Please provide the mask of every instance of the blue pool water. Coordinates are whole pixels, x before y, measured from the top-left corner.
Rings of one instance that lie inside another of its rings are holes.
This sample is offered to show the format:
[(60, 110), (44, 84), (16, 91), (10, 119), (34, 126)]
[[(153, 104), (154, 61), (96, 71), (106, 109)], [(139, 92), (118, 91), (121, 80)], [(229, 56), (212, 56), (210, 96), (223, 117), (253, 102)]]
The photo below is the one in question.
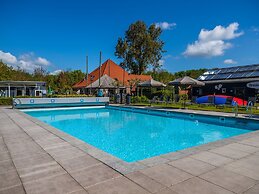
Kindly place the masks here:
[[(250, 131), (244, 122), (241, 126), (244, 128), (235, 128), (233, 124), (228, 125), (228, 121), (220, 122), (214, 118), (215, 124), (207, 123), (201, 119), (191, 119), (187, 116), (176, 117), (173, 113), (170, 117), (132, 112), (121, 110), (117, 110), (110, 108), (96, 108), (91, 109), (57, 110), (24, 112), (69, 134), (90, 144), (123, 160), (128, 162), (132, 162), (171, 152), (226, 138), (233, 136), (250, 132)], [(210, 118), (209, 120), (214, 120)]]

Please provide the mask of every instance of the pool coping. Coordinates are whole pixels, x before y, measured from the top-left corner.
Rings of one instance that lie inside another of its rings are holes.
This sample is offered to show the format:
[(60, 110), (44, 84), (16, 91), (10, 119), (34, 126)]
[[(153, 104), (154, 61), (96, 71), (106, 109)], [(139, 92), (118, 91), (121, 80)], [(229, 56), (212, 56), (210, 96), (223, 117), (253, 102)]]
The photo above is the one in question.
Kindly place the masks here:
[[(248, 133), (219, 140), (205, 144), (200, 145), (178, 151), (160, 155), (149, 158), (135, 162), (127, 162), (120, 159), (104, 151), (70, 135), (35, 118), (19, 110), (14, 109), (15, 112), (23, 116), (34, 123), (40, 126), (51, 133), (59, 137), (65, 141), (69, 143), (75, 147), (81, 150), (103, 163), (109, 166), (118, 172), (124, 175), (155, 166), (156, 165), (168, 163), (172, 161), (186, 157), (203, 151), (207, 151), (213, 149), (236, 142), (245, 139), (252, 137), (255, 135), (259, 135), (259, 130), (253, 131)], [(215, 116), (221, 116), (225, 117), (236, 118), (230, 114), (217, 112), (207, 111), (203, 113), (203, 111), (181, 110), (172, 110), (146, 107), (124, 106), (123, 107), (133, 108), (148, 109), (163, 111), (170, 111), (174, 112), (198, 114), (204, 115)], [(259, 119), (256, 119), (244, 117), (240, 115), (238, 118), (242, 119), (257, 120)], [(109, 106), (114, 106), (113, 104)]]

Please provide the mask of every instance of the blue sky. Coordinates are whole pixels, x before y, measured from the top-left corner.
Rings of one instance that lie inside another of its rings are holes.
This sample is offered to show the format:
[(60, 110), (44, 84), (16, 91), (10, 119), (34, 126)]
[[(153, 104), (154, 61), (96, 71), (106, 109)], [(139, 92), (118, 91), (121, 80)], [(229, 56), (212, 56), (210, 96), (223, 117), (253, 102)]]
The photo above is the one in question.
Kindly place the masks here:
[(164, 69), (173, 72), (190, 69), (221, 67), (259, 63), (259, 0), (211, 1), (203, 0), (178, 1), (166, 0), (152, 1), (148, 0), (112, 1), (106, 1), (102, 0), (96, 1), (65, 0), (61, 1), (47, 0), (30, 1), (26, 0), (0, 0), (1, 9), (0, 16), (1, 20), (0, 41), (0, 58), (9, 64), (15, 66), (19, 66), (30, 71), (35, 67), (42, 66), (51, 72), (58, 70), (77, 69), (85, 70), (85, 56), (89, 55), (89, 69), (93, 70), (98, 64), (100, 49), (103, 54), (103, 62), (109, 58), (119, 63), (120, 61), (114, 56), (115, 46), (118, 38), (123, 36), (129, 25), (138, 20), (142, 20), (148, 25), (155, 23), (162, 25), (163, 31), (161, 38), (165, 43), (165, 52), (161, 61)]

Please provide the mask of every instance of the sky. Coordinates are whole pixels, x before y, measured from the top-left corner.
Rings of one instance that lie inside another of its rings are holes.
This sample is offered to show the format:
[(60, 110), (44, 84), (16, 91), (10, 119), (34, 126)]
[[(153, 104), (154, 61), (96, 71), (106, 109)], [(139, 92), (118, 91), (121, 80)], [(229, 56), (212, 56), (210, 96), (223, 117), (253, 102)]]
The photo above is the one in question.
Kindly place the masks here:
[(163, 56), (160, 62), (163, 69), (173, 72), (191, 69), (225, 67), (254, 64), (259, 64), (259, 0), (219, 0), (215, 1), (201, 0), (161, 0), (157, 1), (147, 0), (111, 1), (99, 0), (66, 0), (60, 1), (56, 0), (0, 0), (0, 21), (1, 25), (0, 36), (0, 60), (16, 68), (19, 67), (31, 73), (35, 67), (41, 67), (54, 74), (64, 70), (73, 70), (80, 69), (85, 72), (85, 59), (87, 54), (89, 61), (89, 71), (95, 69), (99, 63), (99, 52), (102, 51), (102, 62), (110, 58), (117, 63), (122, 62), (114, 54), (117, 41), (119, 37), (123, 37), (130, 24), (140, 20), (144, 21), (148, 25), (155, 24), (163, 29), (161, 38), (165, 43)]

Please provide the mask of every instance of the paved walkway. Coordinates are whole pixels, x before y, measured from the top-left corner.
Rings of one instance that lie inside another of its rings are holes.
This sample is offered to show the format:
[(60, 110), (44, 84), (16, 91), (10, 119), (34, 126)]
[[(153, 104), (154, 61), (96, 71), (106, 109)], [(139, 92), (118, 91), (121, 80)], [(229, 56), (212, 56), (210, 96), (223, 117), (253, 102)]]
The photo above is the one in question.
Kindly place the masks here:
[(132, 171), (127, 171), (119, 170), (120, 166), (118, 162), (114, 164), (107, 160), (100, 160), (100, 155), (95, 155), (92, 148), (80, 141), (55, 129), (50, 130), (49, 126), (28, 117), (16, 110), (0, 107), (0, 194), (8, 193), (12, 194), (27, 193), (69, 193), (73, 194), (90, 193), (96, 193), (107, 194), (105, 193), (140, 194), (152, 193), (161, 194), (177, 194), (188, 193), (192, 194), (215, 193), (234, 193), (259, 194), (259, 132), (254, 132), (239, 136), (223, 141), (188, 149), (180, 152), (176, 152), (141, 161), (140, 162), (143, 167)]

